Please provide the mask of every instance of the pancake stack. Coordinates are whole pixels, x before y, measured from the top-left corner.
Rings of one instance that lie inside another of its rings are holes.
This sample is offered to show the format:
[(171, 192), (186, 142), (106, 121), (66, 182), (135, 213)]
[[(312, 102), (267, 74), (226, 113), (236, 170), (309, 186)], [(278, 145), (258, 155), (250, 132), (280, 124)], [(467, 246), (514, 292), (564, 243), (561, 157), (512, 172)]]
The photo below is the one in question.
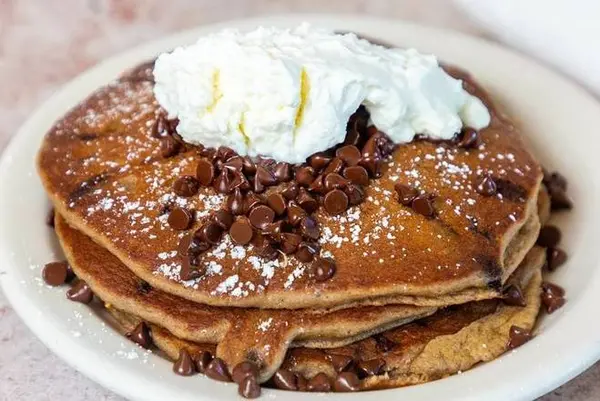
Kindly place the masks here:
[[(128, 337), (144, 347), (158, 347), (174, 362), (174, 372), (187, 376), (199, 372), (219, 381), (236, 381), (243, 396), (258, 397), (261, 383), (290, 391), (350, 391), (401, 386), (435, 380), (495, 358), (529, 340), (542, 302), (555, 308), (565, 302), (558, 286), (542, 285), (542, 268), (549, 254), (551, 268), (564, 261), (564, 253), (555, 248), (559, 238), (551, 228), (538, 240), (541, 224), (547, 220), (551, 203), (562, 208), (570, 206), (560, 175), (547, 175), (544, 188), (542, 169), (524, 145), (516, 127), (466, 73), (447, 67), (450, 74), (462, 79), (466, 89), (483, 100), (493, 116), (490, 126), (478, 132), (467, 127), (449, 142), (416, 141), (396, 147), (369, 122), (368, 113), (361, 107), (348, 122), (346, 141), (335, 148), (314, 155), (301, 165), (243, 157), (226, 148), (212, 149), (187, 145), (177, 136), (176, 121), (168, 120), (153, 95), (152, 63), (144, 64), (91, 95), (56, 123), (44, 139), (38, 158), (39, 173), (55, 210), (55, 228), (70, 267), (77, 277), (67, 295), (72, 300), (87, 303), (95, 296), (102, 300)], [(47, 282), (58, 284), (69, 279), (67, 264), (53, 263), (43, 271)]]

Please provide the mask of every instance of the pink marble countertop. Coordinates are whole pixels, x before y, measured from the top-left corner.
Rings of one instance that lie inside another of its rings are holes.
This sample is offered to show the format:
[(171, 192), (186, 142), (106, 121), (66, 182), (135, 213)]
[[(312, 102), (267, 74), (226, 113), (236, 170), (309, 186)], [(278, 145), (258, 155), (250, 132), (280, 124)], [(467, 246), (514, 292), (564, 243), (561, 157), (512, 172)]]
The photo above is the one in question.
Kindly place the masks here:
[[(425, 24), (458, 30), (476, 35), (483, 35), (482, 31), (470, 22), (447, 0), (197, 0), (171, 0), (167, 2), (156, 0), (0, 0), (0, 153), (29, 113), (62, 84), (101, 59), (145, 41), (179, 30), (215, 21), (270, 13), (299, 12), (358, 13), (416, 21)], [(122, 398), (99, 386), (68, 366), (45, 348), (21, 322), (0, 292), (0, 401), (17, 400), (57, 400), (64, 401), (87, 400), (122, 400)], [(600, 363), (577, 378), (537, 401), (594, 401), (600, 399)]]

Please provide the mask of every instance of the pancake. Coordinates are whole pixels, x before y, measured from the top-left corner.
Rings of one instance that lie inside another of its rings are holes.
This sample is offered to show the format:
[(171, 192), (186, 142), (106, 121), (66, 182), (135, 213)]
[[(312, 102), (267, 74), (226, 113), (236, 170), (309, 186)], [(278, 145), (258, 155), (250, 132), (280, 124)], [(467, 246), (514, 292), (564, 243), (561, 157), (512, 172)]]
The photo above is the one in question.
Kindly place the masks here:
[[(321, 348), (331, 348), (345, 345), (434, 313), (435, 308), (398, 305), (344, 309), (328, 313), (315, 310), (296, 310), (292, 311), (213, 307), (192, 302), (147, 286), (114, 256), (80, 232), (70, 227), (58, 214), (55, 219), (55, 230), (68, 260), (77, 276), (88, 283), (96, 295), (115, 308), (161, 326), (180, 338), (194, 342), (219, 343), (216, 354), (231, 366), (248, 359), (249, 355), (260, 360), (263, 366), (262, 377), (267, 378), (276, 370), (292, 340), (295, 346)], [(521, 286), (529, 281), (531, 266), (535, 265), (539, 252), (531, 251), (510, 281)]]
[(329, 312), (314, 310), (276, 310), (214, 307), (195, 303), (147, 286), (114, 256), (82, 233), (72, 228), (57, 214), (55, 220), (55, 229), (68, 261), (78, 277), (88, 283), (96, 295), (116, 308), (141, 317), (145, 320), (162, 326), (183, 339), (218, 344), (216, 354), (231, 366), (248, 359), (256, 359), (262, 362), (261, 377), (269, 378), (281, 363), (286, 352), (292, 341), (301, 341), (305, 346), (328, 347), (341, 346), (434, 313), (436, 308), (399, 305), (383, 307), (368, 306)]
[[(338, 374), (331, 361), (331, 356), (347, 356), (356, 361), (384, 360), (385, 364), (382, 372), (375, 376), (370, 376), (361, 382), (361, 390), (398, 387), (436, 380), (469, 369), (478, 363), (491, 361), (507, 351), (512, 325), (529, 331), (533, 329), (540, 306), (541, 272), (545, 259), (543, 248), (535, 247), (528, 255), (520, 269), (529, 282), (523, 293), (527, 303), (525, 307), (509, 306), (497, 300), (473, 302), (444, 309), (419, 321), (386, 331), (379, 337), (372, 337), (340, 348), (325, 350), (302, 348), (290, 349), (281, 367), (310, 379), (319, 373), (324, 373), (333, 380)], [(177, 359), (180, 349), (185, 348), (193, 357), (204, 351), (214, 352), (214, 345), (196, 343), (182, 340), (160, 326), (150, 325), (154, 343), (172, 360)], [(110, 308), (109, 310), (126, 332), (131, 331), (142, 320), (138, 317)]]
[[(293, 256), (274, 261), (262, 258), (253, 246), (234, 246), (226, 234), (222, 243), (201, 257), (208, 272), (198, 279), (181, 281), (180, 272), (184, 256), (178, 252), (180, 239), (199, 227), (210, 212), (223, 207), (224, 198), (211, 187), (204, 187), (193, 197), (179, 197), (172, 190), (174, 181), (184, 175), (194, 175), (199, 157), (196, 149), (188, 149), (173, 157), (163, 158), (159, 150), (160, 140), (153, 136), (162, 114), (152, 92), (152, 83), (139, 73), (102, 88), (72, 110), (46, 134), (38, 159), (38, 167), (42, 181), (57, 211), (73, 226), (113, 253), (139, 277), (162, 290), (196, 302), (220, 306), (300, 309), (305, 308), (335, 308), (377, 299), (395, 298), (419, 305), (422, 297), (428, 300), (467, 290), (484, 289), (490, 296), (498, 296), (501, 287), (533, 245), (539, 230), (536, 205), (542, 174), (540, 167), (525, 147), (515, 126), (492, 106), (492, 123), (480, 132), (481, 144), (477, 149), (462, 149), (451, 143), (418, 141), (397, 147), (388, 163), (384, 163), (381, 176), (366, 187), (366, 201), (341, 215), (331, 217), (321, 210), (314, 215), (321, 227), (321, 253), (335, 258), (337, 273), (327, 281), (317, 283), (308, 271), (310, 267)], [(427, 218), (400, 204), (393, 193), (395, 183), (404, 183), (434, 195), (435, 218)], [(169, 228), (165, 207), (181, 205), (196, 211), (197, 221), (185, 234)], [(499, 186), (497, 196), (484, 196), (475, 191), (476, 181), (484, 174), (492, 175)], [(464, 75), (466, 88), (477, 93), (484, 93), (469, 76)]]

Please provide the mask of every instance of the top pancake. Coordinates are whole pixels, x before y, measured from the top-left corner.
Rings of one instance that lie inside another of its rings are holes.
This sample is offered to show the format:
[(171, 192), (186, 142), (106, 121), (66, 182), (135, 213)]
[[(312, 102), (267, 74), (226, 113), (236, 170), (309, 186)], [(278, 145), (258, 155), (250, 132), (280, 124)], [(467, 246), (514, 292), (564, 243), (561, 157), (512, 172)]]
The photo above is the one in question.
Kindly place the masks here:
[[(99, 90), (68, 113), (46, 135), (39, 154), (38, 167), (45, 187), (57, 210), (71, 224), (111, 251), (139, 276), (156, 287), (194, 301), (215, 305), (279, 308), (334, 307), (377, 297), (405, 296), (409, 304), (411, 297), (435, 297), (472, 288), (498, 288), (518, 265), (535, 241), (539, 227), (535, 204), (542, 176), (539, 165), (526, 149), (516, 128), (506, 117), (499, 114), (479, 87), (465, 74), (466, 88), (486, 101), (492, 113), (492, 123), (481, 132), (481, 145), (476, 149), (463, 149), (449, 143), (415, 142), (398, 146), (390, 163), (384, 163), (382, 178), (370, 181), (365, 202), (333, 218), (320, 209), (315, 215), (321, 226), (322, 252), (332, 253), (338, 270), (331, 280), (319, 283), (308, 273), (307, 266), (292, 256), (276, 261), (263, 260), (253, 247), (233, 246), (227, 234), (220, 245), (203, 255), (202, 261), (207, 267), (207, 274), (193, 281), (181, 282), (179, 276), (182, 258), (177, 252), (179, 240), (186, 234), (171, 229), (166, 222), (163, 206), (177, 204), (195, 210), (198, 218), (191, 231), (199, 227), (210, 211), (223, 207), (224, 197), (210, 188), (201, 188), (199, 194), (189, 198), (178, 197), (172, 190), (173, 183), (179, 176), (195, 174), (198, 155), (194, 148), (167, 160), (160, 155), (159, 140), (152, 136), (160, 111), (152, 92), (153, 83), (138, 72), (134, 78), (126, 77)], [(429, 219), (398, 203), (393, 187), (397, 181), (435, 195), (436, 218)], [(498, 196), (484, 197), (475, 191), (476, 181), (484, 174), (491, 174), (500, 185)]]

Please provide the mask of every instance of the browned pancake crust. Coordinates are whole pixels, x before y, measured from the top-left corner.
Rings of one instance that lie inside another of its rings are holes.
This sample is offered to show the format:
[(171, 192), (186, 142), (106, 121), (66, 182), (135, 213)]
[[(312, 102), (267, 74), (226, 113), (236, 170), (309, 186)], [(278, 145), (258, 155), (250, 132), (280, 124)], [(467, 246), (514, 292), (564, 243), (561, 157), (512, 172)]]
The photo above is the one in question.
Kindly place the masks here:
[[(529, 283), (524, 291), (527, 307), (506, 306), (497, 300), (473, 302), (444, 309), (427, 318), (385, 332), (379, 337), (365, 339), (343, 347), (326, 351), (306, 348), (296, 348), (289, 351), (282, 367), (310, 378), (321, 372), (333, 378), (337, 375), (329, 355), (347, 355), (358, 361), (380, 358), (385, 361), (384, 374), (368, 378), (362, 382), (362, 389), (390, 388), (428, 382), (471, 368), (477, 363), (491, 361), (506, 351), (510, 328), (514, 325), (527, 330), (533, 329), (540, 306), (541, 269), (545, 259), (544, 249), (536, 247), (528, 255), (523, 263), (524, 273)], [(198, 355), (205, 350), (214, 353), (214, 346), (182, 340), (160, 326), (152, 325), (154, 343), (172, 359), (177, 359), (180, 349), (185, 348), (193, 355)], [(114, 309), (110, 312), (128, 332), (141, 320), (137, 317)], [(382, 349), (381, 336), (385, 338), (386, 348)]]
[(251, 357), (260, 359), (262, 366), (261, 376), (266, 379), (276, 370), (293, 340), (298, 340), (309, 346), (328, 347), (344, 345), (365, 337), (434, 313), (436, 308), (397, 305), (389, 306), (349, 308), (329, 313), (317, 310), (279, 310), (212, 307), (196, 303), (150, 287), (136, 276), (113, 255), (86, 236), (68, 225), (58, 214), (55, 219), (55, 229), (67, 258), (77, 276), (88, 283), (92, 289), (101, 299), (119, 309), (166, 328), (181, 338), (197, 342), (218, 343), (217, 355), (233, 366)]
[[(250, 246), (242, 257), (230, 244), (204, 256), (203, 262), (209, 265), (209, 274), (194, 283), (180, 284), (178, 273), (182, 257), (176, 253), (181, 234), (170, 229), (161, 213), (164, 203), (181, 203), (201, 213), (196, 229), (210, 209), (221, 208), (222, 198), (210, 188), (191, 198), (178, 198), (171, 190), (174, 180), (185, 174), (195, 174), (197, 155), (193, 150), (168, 160), (159, 157), (158, 142), (151, 134), (159, 111), (149, 81), (128, 79), (101, 89), (59, 121), (46, 137), (39, 154), (38, 167), (45, 187), (57, 209), (69, 222), (111, 251), (139, 276), (164, 290), (195, 301), (214, 305), (282, 308), (333, 307), (370, 298), (386, 296), (417, 296), (434, 297), (471, 288), (489, 287), (496, 290), (516, 267), (537, 236), (536, 224), (518, 244), (515, 253), (509, 243), (528, 220), (535, 219), (536, 199), (542, 175), (540, 167), (526, 149), (516, 129), (507, 118), (494, 112), (491, 125), (482, 131), (482, 147), (465, 151), (451, 144), (421, 141), (399, 146), (381, 179), (375, 180), (367, 189), (368, 201), (341, 216), (331, 217), (320, 212), (317, 216), (323, 231), (323, 249), (334, 254), (338, 273), (330, 280), (318, 284), (306, 271), (307, 266), (290, 257), (275, 267), (258, 257)], [(396, 181), (415, 186), (435, 195), (436, 219), (428, 219), (399, 204), (395, 199), (393, 187)], [(500, 196), (485, 197), (474, 190), (478, 175), (493, 174), (501, 182)], [(481, 91), (469, 77), (467, 88)]]

